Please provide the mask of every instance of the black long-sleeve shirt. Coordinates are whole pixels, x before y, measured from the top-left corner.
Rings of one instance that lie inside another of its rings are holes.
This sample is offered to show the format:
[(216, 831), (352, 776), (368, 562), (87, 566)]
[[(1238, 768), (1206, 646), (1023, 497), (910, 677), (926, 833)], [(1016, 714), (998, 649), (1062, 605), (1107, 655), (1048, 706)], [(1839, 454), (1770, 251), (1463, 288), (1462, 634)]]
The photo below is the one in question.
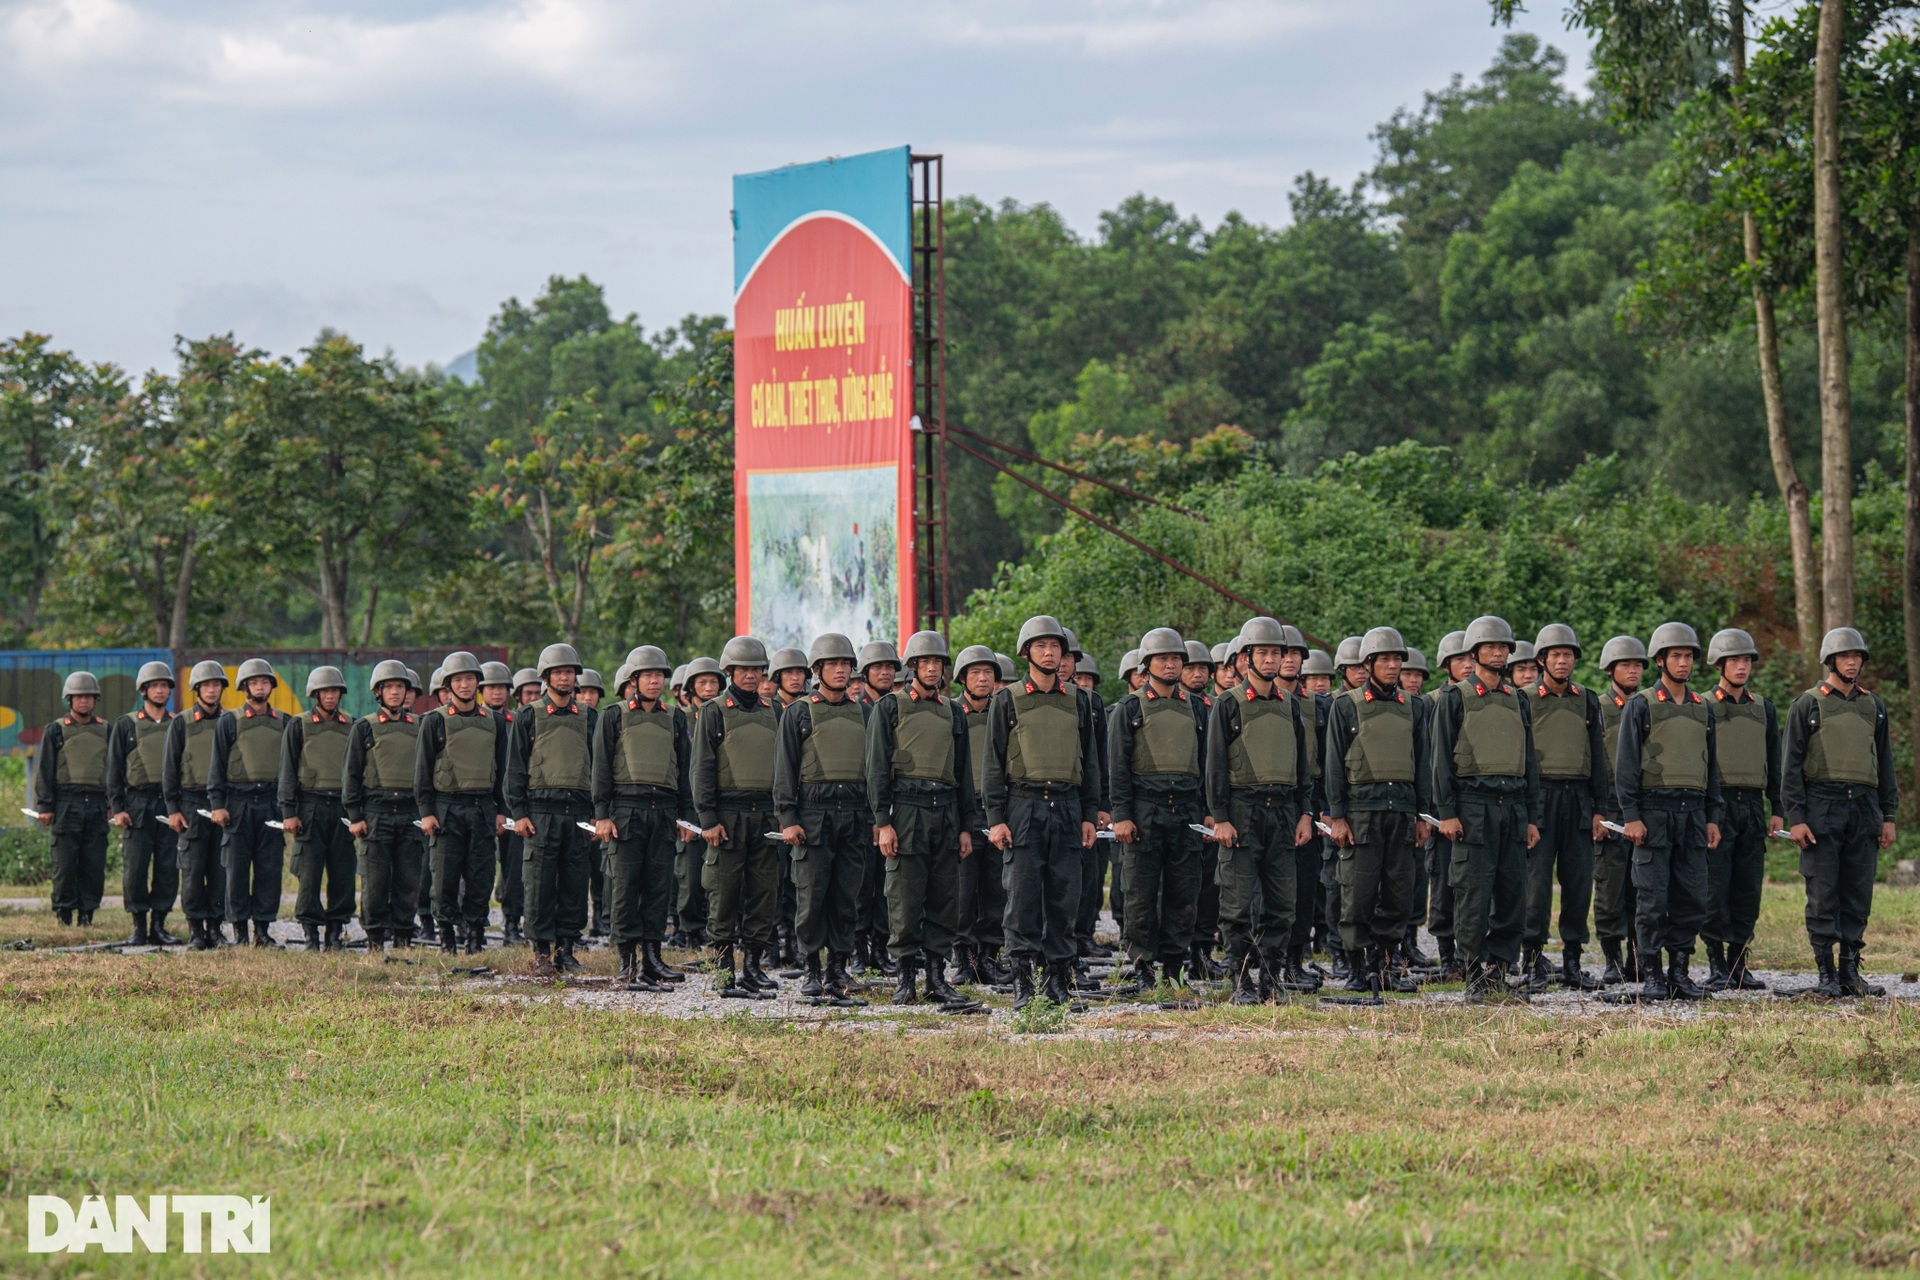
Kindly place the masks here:
[[(1800, 694), (1790, 706), (1785, 734), (1785, 754), (1782, 773), (1786, 821), (1791, 825), (1808, 824), (1808, 787), (1847, 786), (1808, 780), (1804, 772), (1806, 750), (1822, 694), (1817, 690)], [(1883, 821), (1893, 821), (1898, 807), (1898, 785), (1890, 744), (1889, 719), (1883, 702), (1877, 695), (1856, 686), (1852, 694), (1843, 696), (1835, 690), (1825, 696), (1874, 699), (1876, 713), (1875, 742), (1878, 778), (1877, 789)]]
[[(1010, 781), (1006, 773), (1008, 742), (1014, 718), (1013, 685), (996, 692), (990, 704), (988, 726), (989, 737), (985, 773), (985, 805), (989, 826), (1006, 823)], [(1051, 692), (1040, 690), (1029, 677), (1020, 684), (1025, 692), (1073, 698), (1078, 718), (1081, 754), (1081, 777), (1078, 785), (1083, 821), (1094, 822), (1100, 801), (1099, 776), (1102, 764), (1097, 753), (1093, 727), (1092, 705), (1085, 693), (1073, 685), (1057, 683)]]
[[(1466, 681), (1445, 686), (1432, 699), (1429, 726), (1431, 813), (1442, 820), (1457, 818), (1462, 781), (1455, 773), (1454, 754), (1464, 715), (1464, 697), (1481, 696), (1478, 691), (1483, 686), (1471, 675)], [(1533, 743), (1530, 708), (1518, 690), (1503, 682), (1498, 690), (1488, 689), (1485, 696), (1510, 696), (1515, 699), (1523, 729), (1524, 777), (1505, 779), (1482, 778), (1470, 780), (1473, 786), (1499, 791), (1524, 793), (1530, 817), (1540, 807), (1542, 791), (1536, 751)]]
[(1429, 810), (1431, 772), (1426, 758), (1429, 748), (1428, 707), (1423, 698), (1411, 697), (1397, 687), (1388, 690), (1368, 681), (1376, 698), (1405, 700), (1410, 706), (1414, 780), (1410, 782), (1390, 782), (1350, 783), (1345, 774), (1345, 755), (1358, 733), (1358, 713), (1352, 699), (1344, 696), (1334, 698), (1328, 717), (1323, 764), (1323, 784), (1329, 817), (1348, 818), (1351, 811), (1391, 811), (1416, 815)]
[[(630, 705), (627, 701), (617, 699), (598, 708), (592, 752), (592, 798), (595, 820), (610, 820), (619, 788), (614, 779), (614, 760), (618, 757), (623, 715)], [(675, 761), (677, 820), (692, 822), (694, 814), (691, 800), (689, 718), (684, 710), (674, 706), (672, 718), (672, 741)], [(645, 788), (648, 793), (665, 789)]]
[[(964, 706), (956, 699), (942, 697), (941, 703), (949, 708), (952, 724), (955, 783), (950, 787), (934, 781), (894, 777), (892, 765), (899, 714), (898, 703), (891, 697), (881, 699), (868, 714), (866, 746), (867, 793), (874, 826), (891, 825), (896, 795), (919, 792), (939, 798), (950, 795), (957, 803), (957, 813), (962, 821), (978, 807), (972, 787), (970, 737)], [(899, 696), (917, 696), (917, 690)]]
[[(1664, 797), (1677, 800), (1699, 797), (1701, 793), (1686, 790), (1646, 788), (1642, 786), (1642, 751), (1652, 723), (1648, 699), (1665, 693), (1664, 687), (1657, 684), (1652, 693), (1644, 689), (1631, 698), (1623, 710), (1615, 764), (1616, 797), (1624, 823), (1642, 821), (1642, 807), (1648, 801)], [(1708, 823), (1720, 824), (1724, 815), (1717, 751), (1717, 736), (1712, 709), (1709, 704), (1706, 731), (1707, 779), (1704, 796)]]
[[(1208, 814), (1217, 820), (1229, 820), (1233, 787), (1231, 779), (1231, 748), (1242, 732), (1241, 702), (1262, 697), (1248, 683), (1217, 699), (1208, 720), (1205, 760), (1206, 793)], [(1270, 696), (1291, 701), (1296, 739), (1297, 793), (1303, 805), (1311, 800), (1313, 785), (1309, 752), (1307, 720), (1313, 709), (1304, 695), (1288, 694), (1276, 684)]]
[[(447, 709), (443, 708), (422, 718), (417, 741), (413, 783), (416, 802), (421, 816), (436, 815), (439, 798), (435, 780), (438, 759), (445, 746)], [(454, 710), (450, 714), (467, 718), (489, 715), (497, 718), (494, 738), (494, 779), (490, 797), (497, 813), (506, 812), (505, 791), (510, 723), (506, 714), (477, 703), (472, 710), (465, 712)]]
[(1106, 802), (1114, 822), (1136, 820), (1136, 802), (1143, 796), (1165, 797), (1171, 794), (1203, 796), (1205, 782), (1207, 717), (1205, 705), (1190, 691), (1178, 687), (1168, 696), (1185, 703), (1192, 715), (1196, 740), (1196, 758), (1201, 772), (1193, 776), (1174, 774), (1136, 774), (1133, 768), (1133, 741), (1136, 724), (1144, 725), (1142, 702), (1149, 696), (1145, 685), (1141, 691), (1128, 694), (1116, 703), (1107, 728)]

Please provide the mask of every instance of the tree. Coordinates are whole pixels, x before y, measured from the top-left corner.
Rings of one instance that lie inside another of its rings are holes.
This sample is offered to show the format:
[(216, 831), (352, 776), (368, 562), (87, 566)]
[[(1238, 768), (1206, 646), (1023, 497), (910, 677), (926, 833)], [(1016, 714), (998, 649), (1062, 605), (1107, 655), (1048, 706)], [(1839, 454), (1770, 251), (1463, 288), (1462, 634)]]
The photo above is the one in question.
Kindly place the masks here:
[(36, 627), (66, 521), (56, 478), (75, 451), (79, 424), (106, 414), (125, 394), (124, 378), (109, 365), (88, 366), (68, 353), (54, 350), (49, 336), (30, 332), (0, 344), (0, 464), (5, 480), (0, 487), (0, 536), (8, 550), (0, 570), (0, 625), (17, 643)]

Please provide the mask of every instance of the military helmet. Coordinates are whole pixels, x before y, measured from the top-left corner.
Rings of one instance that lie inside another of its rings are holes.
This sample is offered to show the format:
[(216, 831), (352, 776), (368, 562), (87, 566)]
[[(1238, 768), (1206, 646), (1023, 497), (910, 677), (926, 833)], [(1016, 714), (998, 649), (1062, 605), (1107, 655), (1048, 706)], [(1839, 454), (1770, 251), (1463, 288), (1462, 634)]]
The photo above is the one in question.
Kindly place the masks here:
[(681, 664), (672, 670), (669, 681), (669, 687), (671, 691), (678, 692), (685, 688), (686, 680), (686, 664)]
[(266, 659), (252, 658), (241, 663), (236, 675), (236, 682), (243, 690), (250, 679), (263, 676), (272, 680), (276, 688), (278, 684), (278, 678), (271, 665)]
[(806, 655), (808, 668), (817, 668), (821, 663), (831, 660), (845, 660), (857, 663), (858, 656), (850, 639), (842, 634), (829, 632), (815, 637)]
[(1203, 665), (1210, 666), (1214, 664), (1216, 660), (1205, 644), (1196, 640), (1185, 640), (1186, 659), (1187, 665)]
[(1052, 637), (1060, 640), (1064, 646), (1066, 639), (1065, 629), (1057, 619), (1049, 615), (1037, 615), (1028, 619), (1020, 628), (1017, 639), (1016, 654), (1024, 659), (1031, 643), (1040, 638)]
[(209, 681), (217, 681), (224, 686), (230, 683), (223, 666), (217, 660), (205, 659), (195, 664), (190, 673), (190, 685), (197, 690), (198, 686)]
[(1689, 624), (1668, 621), (1655, 629), (1648, 647), (1653, 660), (1657, 662), (1664, 653), (1670, 649), (1683, 648), (1692, 650), (1697, 657), (1702, 650), (1697, 633)]
[(630, 675), (636, 675), (648, 671), (673, 672), (673, 666), (661, 648), (653, 645), (642, 645), (634, 648), (627, 656), (626, 663)]
[(512, 679), (509, 667), (504, 663), (496, 661), (488, 661), (481, 665), (480, 687), (497, 686), (511, 686)]
[(946, 638), (936, 631), (922, 630), (909, 636), (901, 656), (904, 664), (909, 666), (919, 659), (930, 658), (951, 659), (951, 652)]
[(450, 680), (454, 675), (471, 674), (485, 678), (481, 664), (472, 653), (465, 651), (456, 651), (447, 655), (441, 665), (442, 680)]
[(1123, 656), (1118, 673), (1119, 678), (1124, 681), (1131, 674), (1139, 670), (1141, 663), (1141, 649), (1135, 648), (1127, 651)]
[(1406, 671), (1415, 671), (1427, 674), (1432, 674), (1427, 660), (1421, 650), (1408, 646), (1402, 669)]
[(1516, 639), (1509, 654), (1508, 661), (1509, 665), (1524, 662), (1538, 662), (1536, 650), (1532, 643), (1523, 639)]
[(1098, 678), (1100, 674), (1096, 659), (1090, 654), (1083, 654), (1077, 664), (1076, 675), (1083, 674), (1090, 675)]
[(1435, 654), (1435, 662), (1443, 667), (1454, 658), (1464, 655), (1468, 652), (1466, 645), (1466, 633), (1463, 629), (1447, 633), (1438, 644)]
[(137, 690), (143, 691), (148, 684), (158, 681), (163, 681), (169, 684), (175, 683), (173, 673), (167, 662), (153, 661), (143, 664), (139, 669), (135, 680)]
[(1853, 627), (1840, 627), (1829, 630), (1822, 639), (1820, 657), (1823, 665), (1830, 666), (1834, 658), (1847, 652), (1859, 652), (1864, 659), (1870, 657), (1869, 649), (1862, 633)]
[(529, 685), (538, 685), (542, 682), (540, 672), (532, 668), (522, 668), (515, 671), (511, 679), (511, 687), (515, 692)]
[(90, 695), (97, 697), (101, 695), (101, 688), (97, 679), (91, 672), (77, 671), (68, 675), (63, 683), (62, 699), (70, 699), (76, 696)]
[(1473, 619), (1466, 630), (1462, 644), (1462, 652), (1477, 657), (1477, 651), (1483, 644), (1505, 644), (1511, 651), (1515, 646), (1515, 636), (1509, 624), (1502, 618), (1490, 614)]
[(1078, 660), (1082, 653), (1076, 633), (1070, 628), (1062, 626), (1063, 640), (1063, 648), (1066, 653)]
[(576, 683), (578, 688), (598, 689), (604, 696), (606, 690), (602, 678), (597, 670), (590, 668), (582, 668)]
[(1709, 665), (1717, 666), (1726, 659), (1743, 656), (1758, 659), (1760, 655), (1752, 636), (1743, 629), (1727, 628), (1716, 632), (1709, 641), (1707, 655)]
[(1249, 619), (1234, 642), (1236, 651), (1244, 651), (1256, 646), (1287, 647), (1287, 627), (1272, 618), (1263, 616)]
[(1383, 626), (1372, 628), (1361, 638), (1357, 660), (1360, 665), (1370, 662), (1374, 657), (1397, 653), (1404, 659), (1407, 655), (1407, 647), (1400, 633), (1395, 628)]
[(891, 642), (882, 640), (871, 642), (859, 648), (856, 665), (856, 676), (864, 676), (869, 668), (876, 665), (890, 664), (897, 667), (900, 661), (898, 651)]
[(1360, 653), (1363, 637), (1357, 635), (1344, 638), (1337, 647), (1333, 660), (1334, 666), (1339, 670), (1358, 664), (1360, 660)]
[(398, 660), (388, 659), (377, 663), (369, 677), (369, 691), (377, 693), (380, 685), (390, 681), (400, 681), (411, 685), (405, 665)]
[(555, 643), (547, 646), (541, 651), (536, 665), (538, 678), (544, 681), (549, 672), (556, 669), (571, 667), (577, 672), (584, 666), (574, 646), (564, 643)]
[(425, 689), (417, 672), (408, 665), (404, 670), (409, 686), (416, 695), (424, 693)]
[(348, 687), (344, 676), (339, 668), (329, 665), (314, 667), (310, 672), (305, 683), (305, 695), (310, 698), (315, 697), (320, 691), (328, 689), (337, 689), (344, 692)]
[(1015, 662), (1011, 656), (996, 652), (995, 660), (999, 670), (999, 680), (1010, 684), (1018, 678), (1018, 672)]
[(955, 661), (954, 678), (956, 682), (963, 680), (966, 672), (972, 665), (985, 664), (994, 666), (997, 674), (998, 669), (996, 656), (989, 647), (975, 644), (967, 646), (960, 651)]
[(700, 675), (712, 675), (724, 678), (724, 671), (715, 659), (705, 656), (698, 656), (690, 661), (685, 668), (687, 687), (691, 688), (693, 680)]
[(1575, 633), (1571, 627), (1562, 623), (1549, 623), (1541, 628), (1533, 642), (1533, 647), (1536, 654), (1543, 657), (1550, 648), (1571, 648), (1577, 660), (1583, 654)]
[(1231, 654), (1235, 652), (1234, 641), (1218, 642), (1208, 651), (1210, 662), (1216, 666), (1223, 665), (1228, 662)]
[(623, 661), (616, 670), (613, 685), (613, 689), (616, 696), (623, 696), (627, 685), (633, 677), (633, 669), (629, 662)]
[(1302, 664), (1300, 675), (1305, 676), (1336, 676), (1334, 660), (1325, 650), (1310, 648)]
[(1302, 631), (1292, 624), (1282, 623), (1281, 630), (1283, 637), (1282, 648), (1296, 650), (1304, 656), (1308, 652), (1310, 647)]
[(1622, 661), (1636, 661), (1644, 663), (1648, 660), (1647, 650), (1637, 637), (1629, 635), (1620, 635), (1610, 638), (1604, 645), (1601, 653), (1600, 664), (1603, 671), (1610, 671), (1613, 666)]
[(1142, 637), (1139, 647), (1133, 651), (1136, 666), (1144, 666), (1152, 657), (1172, 655), (1186, 659), (1188, 654), (1185, 642), (1177, 630), (1167, 627), (1158, 627), (1148, 630)]
[(719, 660), (722, 670), (731, 670), (737, 668), (767, 668), (769, 659), (765, 644), (752, 635), (737, 635), (729, 640), (723, 647)]
[(436, 666), (431, 673), (429, 679), (429, 688), (437, 693), (444, 687), (445, 679), (444, 666)]
[(784, 647), (775, 651), (771, 656), (768, 674), (776, 676), (787, 670), (809, 670), (810, 666), (806, 652), (796, 647)]

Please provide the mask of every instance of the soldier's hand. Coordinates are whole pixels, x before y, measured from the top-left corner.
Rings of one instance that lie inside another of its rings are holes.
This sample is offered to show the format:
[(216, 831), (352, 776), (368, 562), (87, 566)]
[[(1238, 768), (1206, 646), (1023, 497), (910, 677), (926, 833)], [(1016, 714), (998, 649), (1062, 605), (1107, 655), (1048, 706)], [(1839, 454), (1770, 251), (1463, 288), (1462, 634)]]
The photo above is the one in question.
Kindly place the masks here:
[(210, 820), (216, 825), (223, 828), (230, 823), (230, 814), (227, 809), (222, 808), (211, 811)]
[(796, 848), (804, 842), (805, 834), (803, 826), (797, 824), (782, 828), (781, 835), (785, 843)]
[(1350, 824), (1346, 819), (1338, 817), (1332, 817), (1328, 824), (1330, 831), (1330, 838), (1337, 847), (1344, 847), (1351, 846), (1354, 842)]
[(54, 816), (51, 812), (37, 812), (35, 816), (38, 822), (43, 826), (50, 826)]
[(604, 843), (611, 843), (616, 837), (615, 823), (610, 819), (596, 819), (594, 823), (594, 839)]
[(1644, 822), (1635, 820), (1625, 823), (1625, 837), (1636, 846), (1644, 844), (1647, 837), (1647, 829)]
[(494, 832), (496, 836), (503, 834), (508, 830), (511, 824), (507, 815), (497, 813), (493, 820)]
[(1106, 829), (1112, 826), (1112, 816), (1110, 812), (1106, 811), (1097, 811), (1096, 816), (1096, 825), (1101, 829)]
[(1604, 826), (1604, 818), (1602, 814), (1596, 812), (1591, 819), (1591, 839), (1597, 843), (1603, 841), (1608, 834)]
[(1889, 822), (1882, 823), (1879, 843), (1881, 848), (1891, 847), (1895, 843), (1896, 835), (1896, 824)]
[(1707, 846), (1709, 850), (1717, 849), (1721, 841), (1721, 831), (1717, 824), (1710, 822), (1706, 824)]
[(523, 817), (513, 823), (513, 831), (524, 839), (533, 838), (535, 834), (535, 825), (531, 819)]
[(1440, 834), (1451, 841), (1460, 841), (1464, 835), (1464, 824), (1458, 817), (1444, 820), (1439, 823), (1437, 828)]
[(1809, 825), (1804, 823), (1797, 823), (1792, 826), (1789, 831), (1790, 838), (1802, 849), (1812, 846), (1816, 841)]
[[(1314, 819), (1310, 813), (1303, 813), (1296, 826), (1294, 840), (1295, 848), (1306, 846), (1315, 839)], [(1229, 823), (1229, 831), (1232, 829)]]
[(896, 829), (890, 823), (874, 827), (874, 840), (882, 856), (889, 859), (897, 857), (899, 852), (899, 842)]
[(1768, 825), (1768, 837), (1776, 836), (1784, 827), (1784, 819), (1778, 814), (1769, 816)]
[(1098, 837), (1098, 832), (1094, 823), (1083, 821), (1081, 825), (1082, 831), (1082, 846), (1089, 849), (1094, 847)]
[(426, 837), (430, 839), (434, 838), (439, 834), (440, 825), (436, 817), (430, 814), (420, 818), (420, 827)]
[(124, 812), (110, 814), (109, 819), (110, 825), (124, 829), (130, 828), (132, 824), (130, 815)]
[(1137, 839), (1137, 825), (1129, 819), (1111, 824), (1111, 829), (1116, 839), (1122, 843), (1131, 844)]
[(289, 817), (283, 820), (283, 828), (286, 834), (298, 836), (302, 829), (302, 822), (296, 817)]
[(366, 838), (369, 832), (369, 824), (364, 819), (350, 824), (349, 829), (350, 835), (356, 838)]
[(1416, 846), (1424, 845), (1432, 834), (1432, 825), (1423, 819), (1416, 819), (1414, 831), (1415, 838), (1414, 842)]
[(1005, 822), (994, 825), (988, 832), (988, 839), (996, 848), (1004, 852), (1010, 849), (1012, 840), (1009, 826)]
[(1231, 847), (1236, 843), (1238, 836), (1237, 830), (1230, 822), (1222, 821), (1216, 821), (1211, 824), (1213, 833), (1212, 840), (1224, 847)]
[(1526, 847), (1530, 850), (1536, 847), (1542, 838), (1539, 829), (1536, 825), (1529, 824), (1527, 828), (1527, 838)]
[(723, 825), (718, 823), (702, 831), (702, 839), (711, 846), (717, 846), (728, 837)]
[(176, 812), (168, 814), (166, 819), (169, 829), (176, 834), (183, 834), (188, 828), (189, 822), (185, 815)]
[(969, 832), (963, 830), (959, 835), (959, 852), (962, 859), (970, 857), (973, 850), (972, 843), (972, 838)]

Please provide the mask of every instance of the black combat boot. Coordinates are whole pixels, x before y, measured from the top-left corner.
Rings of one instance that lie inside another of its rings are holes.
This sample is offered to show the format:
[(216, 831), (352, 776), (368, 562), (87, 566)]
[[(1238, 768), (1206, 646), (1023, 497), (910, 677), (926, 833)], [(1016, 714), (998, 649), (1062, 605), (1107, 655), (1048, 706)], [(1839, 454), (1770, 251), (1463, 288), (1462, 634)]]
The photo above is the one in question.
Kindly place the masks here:
[(1073, 960), (1067, 959), (1047, 963), (1045, 993), (1047, 998), (1073, 1012), (1085, 1012), (1086, 1004), (1075, 1000), (1072, 988)]
[(1771, 989), (1768, 984), (1753, 976), (1749, 969), (1750, 940), (1733, 947), (1729, 969), (1729, 989), (1748, 991), (1767, 991)]
[(93, 923), (94, 911), (90, 909), (81, 909), (78, 913), (77, 917), (78, 923), (81, 927), (90, 927)]
[(1729, 984), (1730, 975), (1724, 943), (1707, 939), (1704, 946), (1709, 968), (1709, 977), (1703, 988), (1710, 993), (1725, 990)]
[(1642, 1001), (1665, 1000), (1675, 998), (1668, 979), (1668, 974), (1663, 972), (1658, 962), (1657, 952), (1650, 960), (1640, 955), (1636, 949), (1634, 953), (1635, 965), (1641, 975), (1641, 991), (1639, 997)]
[(231, 940), (226, 932), (227, 924), (223, 920), (215, 919), (207, 923), (216, 948), (238, 947), (245, 944), (245, 924), (240, 922), (233, 923), (233, 933)]
[(1630, 937), (1624, 940), (1622, 973), (1624, 982), (1644, 981), (1646, 975), (1642, 972), (1636, 938)]
[(779, 991), (779, 981), (766, 973), (761, 963), (758, 949), (749, 946), (742, 949), (742, 983), (757, 994)]
[(1189, 947), (1187, 962), (1188, 972), (1196, 977), (1206, 977), (1211, 971), (1209, 949), (1206, 942), (1196, 939)]
[(1563, 954), (1559, 978), (1563, 986), (1574, 990), (1591, 991), (1600, 989), (1602, 983), (1587, 973), (1581, 965), (1581, 943), (1563, 943)]
[(387, 932), (384, 928), (374, 927), (367, 927), (365, 931), (369, 955), (380, 955), (385, 952), (387, 943)]
[(1252, 1006), (1261, 1003), (1261, 990), (1255, 974), (1254, 955), (1250, 952), (1240, 957), (1229, 957), (1233, 972), (1233, 989), (1229, 999), (1230, 1003), (1241, 1006)]
[(1601, 986), (1611, 986), (1627, 981), (1622, 950), (1622, 940), (1602, 937), (1601, 946), (1606, 963), (1600, 981)]
[(60, 909), (56, 911), (56, 918), (59, 924), (64, 927), (69, 927), (73, 925), (74, 921), (74, 916), (72, 911), (68, 909)]
[(1527, 946), (1523, 948), (1520, 970), (1521, 986), (1530, 994), (1542, 994), (1548, 989), (1550, 972), (1547, 968), (1541, 949), (1535, 946)]
[(1467, 1004), (1482, 1004), (1494, 996), (1498, 987), (1504, 980), (1497, 962), (1480, 962), (1466, 969), (1464, 999)]
[(652, 981), (665, 984), (672, 984), (684, 982), (686, 978), (685, 974), (664, 961), (661, 955), (661, 943), (656, 940), (641, 943), (641, 962), (642, 972)]
[(647, 975), (639, 960), (639, 945), (634, 943), (619, 943), (619, 948), (626, 991), (661, 993), (669, 989)]
[(1154, 961), (1147, 959), (1134, 962), (1130, 967), (1128, 977), (1130, 985), (1134, 994), (1153, 993), (1158, 987), (1158, 978)]
[(1699, 1000), (1708, 998), (1709, 992), (1691, 979), (1689, 971), (1691, 951), (1668, 951), (1669, 960), (1667, 979), (1673, 998), (1683, 1000)]
[(794, 926), (782, 920), (778, 927), (779, 961), (784, 968), (798, 967), (801, 962)]
[(1323, 980), (1317, 972), (1307, 966), (1304, 945), (1290, 948), (1287, 964), (1283, 967), (1281, 983), (1291, 989), (1306, 991), (1317, 991), (1323, 986)]
[(321, 950), (322, 944), (319, 925), (312, 923), (302, 923), (303, 937), (306, 949), (311, 952)]
[(897, 979), (891, 1002), (897, 1005), (910, 1005), (917, 1002), (916, 979), (917, 962), (910, 956), (897, 961)]
[(189, 936), (187, 944), (188, 949), (194, 951), (200, 951), (212, 949), (213, 945), (208, 935), (205, 921), (189, 919)]
[(526, 940), (521, 928), (521, 919), (517, 916), (503, 916), (503, 946), (508, 945), (523, 944)]
[(1440, 980), (1444, 982), (1465, 980), (1466, 973), (1458, 956), (1454, 937), (1436, 937), (1436, 943), (1440, 968)]
[(556, 966), (564, 973), (574, 973), (584, 971), (584, 966), (575, 956), (575, 949), (578, 939), (573, 937), (564, 937), (559, 939), (556, 946), (555, 959)]
[(1392, 952), (1381, 948), (1375, 948), (1381, 990), (1404, 994), (1413, 994), (1419, 992), (1419, 982), (1413, 975), (1410, 969), (1397, 965)]
[(262, 921), (255, 921), (253, 946), (267, 948), (280, 948), (281, 944), (273, 939), (270, 932), (270, 922)]
[(1839, 984), (1847, 995), (1860, 998), (1885, 996), (1884, 987), (1868, 982), (1859, 971), (1862, 949), (1859, 945), (1842, 943), (1840, 947), (1839, 971), (1838, 976)]
[(149, 945), (151, 940), (148, 929), (148, 917), (146, 912), (132, 912), (132, 930), (125, 944), (134, 946)]
[(1343, 952), (1347, 961), (1347, 975), (1343, 988), (1348, 992), (1368, 994), (1372, 993), (1374, 980), (1380, 964), (1371, 948), (1363, 948), (1356, 951)]
[(898, 975), (898, 965), (891, 956), (888, 947), (888, 938), (884, 932), (876, 932), (873, 936), (870, 948), (872, 956), (872, 967), (878, 970), (883, 976), (893, 977)]
[(1336, 980), (1347, 980), (1351, 978), (1353, 970), (1351, 959), (1342, 945), (1337, 941), (1330, 938), (1328, 944), (1329, 964), (1330, 976)]
[(346, 944), (344, 936), (344, 925), (340, 923), (331, 923), (325, 926), (324, 935), (324, 949), (330, 952), (339, 952), (346, 950)]
[(959, 1005), (972, 1003), (949, 982), (945, 972), (946, 966), (945, 959), (930, 951), (923, 954), (925, 969), (925, 990), (928, 998), (943, 1005)]
[(1812, 989), (1812, 994), (1833, 999), (1844, 998), (1848, 993), (1840, 982), (1834, 959), (1834, 943), (1820, 943), (1813, 946), (1818, 976), (1816, 984)]
[(149, 930), (149, 938), (152, 945), (167, 946), (179, 946), (182, 940), (166, 931), (165, 925), (167, 912), (157, 912), (152, 915)]
[(484, 951), (486, 944), (484, 925), (476, 924), (467, 927), (466, 934), (465, 953), (469, 955), (478, 955)]
[(848, 956), (844, 953), (828, 952), (822, 980), (825, 994), (837, 1001), (851, 1000), (853, 988), (847, 969)]
[(1026, 1008), (1034, 999), (1036, 994), (1032, 961), (1016, 957), (1013, 962), (1012, 981), (1014, 988), (1014, 1010)]
[(999, 956), (999, 949), (983, 947), (978, 949), (980, 970), (984, 981), (991, 985), (1003, 985), (1013, 982), (1013, 969)]
[[(555, 979), (558, 975), (558, 969), (552, 956), (552, 944), (544, 941), (535, 940), (532, 945), (533, 958), (530, 973), (534, 978)], [(381, 940), (385, 940), (386, 930), (380, 930)]]
[(634, 944), (622, 942), (616, 945), (619, 958), (619, 966), (615, 981), (618, 984), (630, 982), (637, 975), (638, 963)]
[(955, 945), (955, 966), (954, 981), (958, 984), (980, 983), (984, 981), (979, 971), (978, 948), (972, 944), (962, 942)]
[(438, 925), (438, 933), (440, 949), (443, 954), (452, 955), (459, 953), (459, 940), (455, 924), (449, 922), (443, 922)]
[(802, 997), (813, 999), (821, 998), (825, 993), (821, 957), (817, 951), (806, 955), (804, 966), (804, 974), (799, 991)]
[(736, 954), (734, 946), (729, 943), (720, 943), (714, 947), (715, 956), (711, 969), (714, 988), (722, 998), (737, 999), (753, 999), (756, 993), (748, 987), (742, 984), (736, 966)]

